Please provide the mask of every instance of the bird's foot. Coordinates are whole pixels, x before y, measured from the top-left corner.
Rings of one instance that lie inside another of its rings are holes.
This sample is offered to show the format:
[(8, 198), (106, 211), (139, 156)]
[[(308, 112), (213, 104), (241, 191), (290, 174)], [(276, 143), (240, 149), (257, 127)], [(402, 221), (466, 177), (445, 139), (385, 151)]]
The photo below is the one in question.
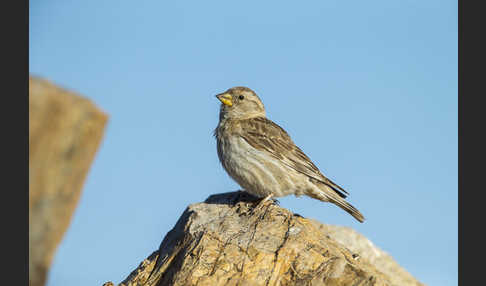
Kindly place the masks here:
[(258, 210), (260, 210), (266, 205), (270, 203), (271, 204), (275, 202), (272, 198), (273, 196), (273, 194), (269, 194), (271, 195), (268, 195), (259, 201), (257, 205), (255, 206), (254, 210), (260, 211)]

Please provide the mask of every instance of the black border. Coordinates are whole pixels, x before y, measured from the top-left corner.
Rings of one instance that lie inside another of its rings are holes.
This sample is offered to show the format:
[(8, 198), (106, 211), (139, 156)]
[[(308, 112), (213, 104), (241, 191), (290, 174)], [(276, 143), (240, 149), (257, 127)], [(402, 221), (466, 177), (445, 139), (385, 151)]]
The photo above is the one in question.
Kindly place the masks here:
[(484, 184), (480, 180), (485, 177), (484, 161), (480, 150), (484, 150), (485, 143), (483, 138), (485, 127), (483, 116), (485, 112), (480, 100), (484, 98), (485, 88), (478, 83), (484, 82), (484, 43), (484, 10), (478, 3), (476, 7), (470, 4), (481, 2), (463, 1), (458, 1), (458, 226), (452, 225), (450, 227), (458, 227), (458, 285), (479, 285), (481, 277), (483, 263), (481, 263), (484, 241), (483, 228), (485, 221), (485, 216), (482, 212), (485, 208), (484, 201), (481, 197)]
[(29, 262), (29, 222), (28, 218), (29, 210), (29, 171), (28, 167), (29, 143), (28, 107), (29, 45), (29, 1), (12, 1), (3, 3), (0, 10), (2, 12), (0, 17), (2, 66), (3, 73), (2, 78), (2, 113), (1, 120), (3, 128), (1, 139), (3, 152), (2, 192), (0, 214), (2, 221), (2, 245), (6, 255), (3, 260), (4, 264), (3, 268), (4, 272), (2, 284), (21, 285), (29, 285), (29, 276), (28, 272)]

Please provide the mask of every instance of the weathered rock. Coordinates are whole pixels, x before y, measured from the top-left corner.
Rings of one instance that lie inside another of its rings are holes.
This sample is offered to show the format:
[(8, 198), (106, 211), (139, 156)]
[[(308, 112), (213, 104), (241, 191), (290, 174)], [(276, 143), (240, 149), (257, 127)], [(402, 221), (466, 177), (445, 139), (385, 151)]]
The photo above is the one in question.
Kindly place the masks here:
[(34, 286), (44, 285), (47, 272), (49, 268), (57, 246), (68, 226), (72, 215), (80, 196), (83, 183), (103, 136), (104, 128), (108, 118), (106, 114), (101, 111), (89, 100), (66, 90), (62, 89), (47, 81), (34, 77), (29, 77), (29, 84), (29, 285)]
[[(322, 225), (314, 220), (303, 218), (275, 204), (270, 201), (257, 207), (254, 198), (241, 191), (210, 196), (205, 202), (190, 205), (180, 218), (173, 229), (166, 235), (159, 248), (146, 259), (123, 281), (118, 285), (149, 285), (280, 285), (423, 285), (405, 271), (390, 271), (390, 269), (402, 269), (388, 255), (381, 258), (369, 254), (370, 250), (383, 252), (370, 244), (362, 243), (367, 239), (357, 234), (347, 241), (342, 239), (341, 235), (352, 232), (331, 226)], [(339, 239), (346, 244), (338, 243)], [(380, 259), (388, 260), (384, 263)]]
[(322, 230), (328, 234), (333, 239), (348, 248), (352, 252), (359, 255), (359, 257), (365, 259), (379, 270), (388, 276), (392, 285), (424, 285), (417, 281), (414, 277), (403, 268), (388, 254), (374, 245), (371, 241), (351, 228), (340, 226), (320, 224), (321, 223), (316, 222)]

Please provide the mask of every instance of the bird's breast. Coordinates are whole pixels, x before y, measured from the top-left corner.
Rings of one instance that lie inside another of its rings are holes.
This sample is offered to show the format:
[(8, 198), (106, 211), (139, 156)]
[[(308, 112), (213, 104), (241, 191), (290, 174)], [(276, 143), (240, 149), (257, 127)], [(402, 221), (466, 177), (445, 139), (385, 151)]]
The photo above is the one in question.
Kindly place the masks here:
[(292, 176), (293, 172), (290, 172), (287, 166), (283, 164), (277, 159), (265, 152), (254, 148), (241, 137), (236, 135), (222, 136), (218, 139), (218, 156), (224, 168), (231, 177), (243, 188), (253, 194), (259, 196), (265, 196), (271, 193), (278, 197), (286, 195), (293, 192), (295, 188), (294, 182)]

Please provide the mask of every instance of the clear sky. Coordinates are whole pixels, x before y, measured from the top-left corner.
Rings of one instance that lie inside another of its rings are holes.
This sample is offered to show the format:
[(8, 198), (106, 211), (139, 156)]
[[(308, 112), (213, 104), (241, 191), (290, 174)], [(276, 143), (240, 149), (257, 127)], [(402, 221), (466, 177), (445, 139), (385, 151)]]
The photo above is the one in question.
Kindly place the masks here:
[(238, 190), (238, 185), (230, 179), (219, 164), (212, 132), (218, 121), (219, 104), (214, 95), (236, 85), (248, 86), (257, 92), (266, 106), (267, 116), (287, 130), (295, 142), (327, 176), (350, 192), (349, 200), (368, 220), (362, 225), (336, 206), (307, 198), (280, 198), (281, 206), (324, 223), (349, 226), (363, 234), (422, 282), (439, 286), (457, 285), (458, 232), (457, 183), (457, 1), (396, 1), (100, 1), (30, 0), (29, 33), (30, 72), (90, 98), (110, 116), (104, 139), (88, 175), (79, 204), (54, 260), (47, 285), (99, 285), (110, 280), (118, 284), (153, 251), (189, 204), (202, 201), (211, 194)]

